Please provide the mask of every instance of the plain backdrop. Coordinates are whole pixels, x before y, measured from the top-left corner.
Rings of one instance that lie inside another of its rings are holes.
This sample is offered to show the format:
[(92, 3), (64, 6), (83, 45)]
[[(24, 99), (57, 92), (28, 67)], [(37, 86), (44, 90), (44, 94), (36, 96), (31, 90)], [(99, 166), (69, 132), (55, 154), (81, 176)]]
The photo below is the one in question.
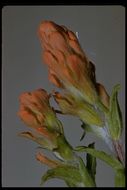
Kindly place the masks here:
[[(35, 155), (38, 151), (38, 145), (33, 142), (16, 135), (19, 133), (30, 129), (18, 118), (17, 114), (19, 107), (19, 96), (22, 92), (34, 90), (40, 88), (45, 88), (49, 93), (54, 87), (48, 80), (47, 66), (42, 63), (41, 56), (42, 51), (37, 33), (38, 26), (42, 20), (52, 20), (58, 24), (67, 26), (71, 30), (78, 33), (80, 43), (90, 60), (93, 61), (96, 66), (96, 71), (97, 81), (104, 84), (110, 96), (112, 88), (115, 84), (120, 83), (121, 87), (119, 94), (119, 101), (123, 115), (123, 119), (124, 121), (125, 105), (125, 8), (121, 6), (4, 6), (2, 12), (2, 114), (2, 187), (40, 187), (40, 181), (41, 177), (47, 169), (47, 166), (41, 164), (35, 159)], [(92, 142), (96, 141), (96, 148), (111, 153), (103, 142), (92, 135), (87, 135), (81, 143), (79, 140), (83, 132), (80, 126), (81, 124), (79, 120), (71, 116), (58, 116), (61, 120), (64, 126), (65, 133), (68, 140), (73, 146), (82, 145), (87, 145)], [(104, 163), (98, 160), (96, 181), (98, 187), (114, 187), (114, 173), (112, 169)], [(62, 180), (54, 179), (45, 183), (44, 187), (66, 187), (65, 183)], [(56, 105), (53, 101), (51, 105)]]

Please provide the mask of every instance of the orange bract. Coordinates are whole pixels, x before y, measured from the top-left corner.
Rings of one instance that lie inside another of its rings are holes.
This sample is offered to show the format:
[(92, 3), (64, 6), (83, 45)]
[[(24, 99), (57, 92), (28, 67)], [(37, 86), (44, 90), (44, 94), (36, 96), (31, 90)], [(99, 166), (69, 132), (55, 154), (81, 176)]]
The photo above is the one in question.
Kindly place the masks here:
[(52, 160), (48, 158), (48, 157), (43, 154), (39, 152), (38, 154), (37, 152), (36, 159), (42, 163), (47, 165), (52, 168), (56, 167), (62, 164), (58, 161)]

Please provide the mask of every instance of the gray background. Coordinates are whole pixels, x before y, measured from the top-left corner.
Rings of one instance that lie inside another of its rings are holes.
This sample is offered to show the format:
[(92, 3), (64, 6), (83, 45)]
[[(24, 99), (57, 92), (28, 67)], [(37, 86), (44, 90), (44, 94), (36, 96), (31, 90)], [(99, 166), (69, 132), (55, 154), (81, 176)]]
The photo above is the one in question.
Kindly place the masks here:
[[(17, 136), (18, 133), (29, 129), (20, 120), (17, 116), (19, 105), (18, 98), (21, 93), (25, 91), (30, 91), (39, 88), (44, 88), (49, 92), (55, 87), (49, 83), (48, 78), (47, 67), (42, 63), (41, 56), (41, 49), (39, 40), (37, 34), (37, 29), (41, 20), (51, 20), (61, 25), (64, 25), (68, 27), (73, 31), (78, 31), (80, 43), (90, 59), (96, 64), (96, 70), (97, 80), (104, 84), (109, 94), (111, 94), (111, 89), (115, 84), (120, 83), (121, 85), (121, 89), (119, 95), (119, 100), (124, 119), (125, 107), (125, 43), (125, 8), (121, 6), (5, 6), (2, 11), (2, 56), (3, 62), (2, 66), (3, 82), (2, 86), (3, 90), (2, 103), (3, 101), (2, 134), (2, 187), (39, 187), (41, 175), (47, 170), (47, 166), (41, 164), (35, 159), (35, 155), (38, 150), (37, 147), (38, 145), (31, 141)], [(109, 150), (103, 142), (88, 134), (82, 142), (78, 141), (82, 134), (82, 130), (80, 127), (80, 122), (77, 118), (66, 116), (58, 116), (63, 121), (66, 137), (73, 146), (80, 145), (86, 145), (96, 140), (96, 148), (109, 152)], [(101, 161), (98, 161), (96, 181), (97, 179), (97, 185), (101, 187), (113, 187), (113, 181), (114, 173), (111, 168)], [(55, 179), (47, 182), (44, 186), (47, 187), (65, 187), (64, 181)], [(51, 103), (55, 106), (54, 102)]]

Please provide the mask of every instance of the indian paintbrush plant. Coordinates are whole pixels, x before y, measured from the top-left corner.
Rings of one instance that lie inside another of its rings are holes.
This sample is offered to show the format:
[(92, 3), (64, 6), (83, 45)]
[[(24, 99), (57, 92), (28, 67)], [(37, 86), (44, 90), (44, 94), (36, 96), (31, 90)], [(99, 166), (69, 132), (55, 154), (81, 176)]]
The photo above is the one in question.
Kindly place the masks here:
[[(49, 81), (62, 91), (52, 91), (49, 95), (45, 89), (37, 89), (31, 92), (25, 92), (20, 95), (20, 107), (18, 115), (33, 132), (28, 131), (20, 133), (19, 135), (34, 141), (39, 144), (40, 147), (49, 151), (56, 157), (56, 161), (48, 157), (41, 152), (37, 153), (36, 158), (40, 163), (48, 165), (50, 169), (41, 177), (41, 185), (48, 180), (54, 178), (58, 178), (64, 180), (68, 187), (96, 187), (96, 159), (100, 159), (112, 167), (115, 172), (115, 187), (125, 187), (125, 169), (123, 148), (121, 144), (121, 136), (123, 128), (122, 115), (118, 101), (118, 92), (120, 88), (120, 85), (115, 85), (110, 96), (104, 86), (96, 81), (95, 66), (87, 57), (80, 45), (77, 37), (74, 33), (64, 26), (60, 26), (51, 21), (44, 21), (39, 25), (38, 34), (42, 48), (42, 55), (44, 63), (48, 66)], [(72, 115), (78, 118), (82, 121), (82, 127), (84, 131), (81, 140), (83, 139), (85, 133), (94, 133), (97, 137), (102, 139), (112, 151), (110, 155), (103, 151), (97, 150), (95, 148), (95, 143), (92, 143), (87, 146), (81, 146), (73, 147), (66, 138), (64, 132), (64, 127), (61, 122), (57, 117), (57, 114)], [(59, 106), (60, 110), (53, 108), (50, 104), (50, 98), (53, 98)], [(79, 155), (80, 152), (85, 152), (86, 160), (83, 160)]]

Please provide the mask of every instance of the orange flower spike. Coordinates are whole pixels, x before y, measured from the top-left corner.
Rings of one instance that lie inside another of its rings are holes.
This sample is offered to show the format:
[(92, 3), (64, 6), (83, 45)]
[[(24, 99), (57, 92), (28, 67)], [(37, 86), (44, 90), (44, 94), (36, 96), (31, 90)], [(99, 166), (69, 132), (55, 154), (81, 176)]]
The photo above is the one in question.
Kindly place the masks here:
[(38, 89), (30, 93), (23, 93), (20, 97), (20, 104), (21, 102), (20, 109), (19, 114), (18, 114), (23, 121), (29, 126), (36, 129), (37, 130), (41, 128), (42, 128), (41, 132), (45, 134), (44, 135), (48, 134), (48, 131), (44, 130), (43, 127), (44, 126), (50, 131), (57, 131), (58, 133), (63, 131), (62, 126), (60, 122), (56, 117), (55, 111), (50, 107), (49, 101), (50, 95), (48, 95), (46, 91), (42, 89)]
[[(58, 80), (62, 83), (64, 87), (76, 96), (80, 94), (81, 97), (91, 104), (95, 104), (98, 100), (97, 91), (96, 93), (95, 82), (92, 80), (96, 78), (94, 77), (93, 79), (94, 72), (92, 66), (91, 68), (91, 64), (87, 58), (81, 47), (75, 34), (71, 31), (70, 31), (65, 27), (59, 26), (56, 24), (50, 21), (46, 21), (42, 22), (39, 28), (39, 35), (41, 39), (43, 47), (44, 47), (44, 62), (46, 62), (49, 68), (49, 72), (52, 71), (54, 72), (55, 76), (57, 76)], [(54, 76), (51, 80), (54, 84), (57, 84), (56, 80), (54, 80)], [(80, 83), (79, 81), (80, 78)]]

